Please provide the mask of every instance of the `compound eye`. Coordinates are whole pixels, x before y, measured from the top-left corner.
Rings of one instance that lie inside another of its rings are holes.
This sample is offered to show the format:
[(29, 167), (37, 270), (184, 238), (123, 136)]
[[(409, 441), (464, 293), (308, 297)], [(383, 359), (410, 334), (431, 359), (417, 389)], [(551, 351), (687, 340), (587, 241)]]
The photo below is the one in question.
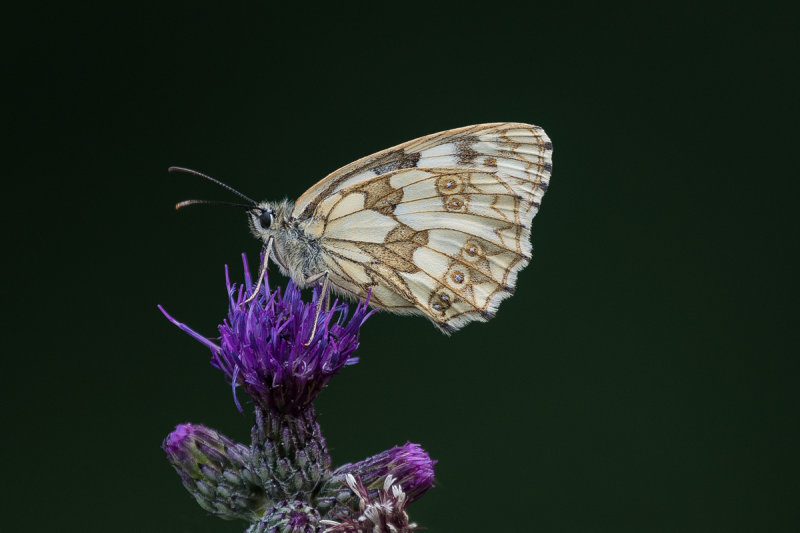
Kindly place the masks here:
[(269, 229), (273, 221), (273, 212), (266, 210), (261, 212), (259, 216), (259, 223), (262, 229)]

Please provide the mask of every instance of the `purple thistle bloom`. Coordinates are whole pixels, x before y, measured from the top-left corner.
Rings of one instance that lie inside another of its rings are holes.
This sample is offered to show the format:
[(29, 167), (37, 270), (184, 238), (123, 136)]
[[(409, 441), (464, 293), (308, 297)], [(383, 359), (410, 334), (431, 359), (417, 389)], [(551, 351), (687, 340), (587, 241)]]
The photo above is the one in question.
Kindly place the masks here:
[(236, 518), (250, 520), (257, 519), (268, 505), (268, 500), (258, 479), (248, 466), (250, 451), (246, 446), (236, 443), (212, 429), (201, 425), (181, 424), (163, 440), (162, 447), (167, 455), (169, 461), (178, 473), (184, 485), (202, 507), (212, 513), (226, 519)]
[[(375, 496), (384, 483), (388, 476), (392, 476), (396, 484), (401, 487), (407, 496), (409, 503), (418, 499), (429, 489), (433, 486), (435, 461), (418, 445), (409, 442), (401, 446), (397, 446), (357, 463), (342, 465), (333, 472), (333, 476), (323, 488), (322, 493), (334, 495), (337, 501), (343, 502), (352, 492), (346, 483), (346, 475), (352, 475), (359, 479), (371, 496)], [(349, 501), (351, 506), (357, 501)]]
[(272, 292), (266, 280), (258, 296), (249, 303), (244, 303), (253, 285), (244, 253), (245, 284), (237, 287), (231, 283), (226, 265), (226, 282), (229, 298), (228, 318), (219, 327), (221, 341), (218, 345), (173, 318), (160, 306), (158, 307), (171, 322), (207, 346), (212, 352), (212, 365), (224, 372), (234, 387), (234, 397), (238, 410), (242, 410), (235, 393), (235, 386), (242, 386), (260, 408), (285, 413), (298, 414), (307, 408), (321, 390), (343, 366), (356, 363), (358, 359), (351, 356), (358, 346), (359, 328), (373, 312), (368, 310), (368, 300), (359, 303), (348, 322), (348, 304), (335, 301), (330, 310), (321, 309), (316, 330), (310, 346), (305, 346), (313, 329), (319, 290), (314, 289), (312, 302), (304, 302), (296, 285), (291, 280), (282, 294), (280, 287)]
[(242, 410), (235, 393), (239, 385), (255, 400), (255, 420), (249, 446), (236, 443), (212, 429), (201, 425), (181, 424), (161, 444), (184, 485), (203, 508), (224, 519), (243, 519), (251, 523), (246, 533), (317, 533), (321, 531), (355, 533), (382, 531), (409, 533), (417, 528), (409, 519), (405, 508), (432, 487), (434, 462), (418, 444), (406, 443), (359, 462), (345, 465), (332, 472), (330, 456), (312, 402), (342, 366), (355, 363), (360, 327), (371, 314), (365, 301), (359, 303), (348, 321), (348, 305), (335, 301), (331, 309), (320, 312), (314, 337), (310, 340), (320, 294), (315, 289), (311, 303), (302, 301), (299, 289), (290, 281), (285, 290), (271, 290), (266, 282), (251, 303), (245, 303), (253, 288), (244, 254), (245, 284), (234, 287), (225, 268), (229, 303), (228, 316), (219, 327), (220, 337), (212, 341), (171, 317), (159, 306), (168, 319), (212, 351), (211, 365), (223, 371), (233, 388), (235, 404)]

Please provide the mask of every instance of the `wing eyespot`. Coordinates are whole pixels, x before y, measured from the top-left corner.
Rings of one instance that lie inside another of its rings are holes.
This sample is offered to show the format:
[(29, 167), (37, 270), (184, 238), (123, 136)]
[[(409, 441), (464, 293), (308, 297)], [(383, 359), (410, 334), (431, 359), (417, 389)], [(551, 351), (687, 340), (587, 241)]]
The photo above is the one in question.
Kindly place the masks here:
[(446, 195), (459, 194), (464, 188), (464, 179), (460, 176), (450, 174), (452, 175), (441, 175), (436, 181), (436, 187), (439, 194), (444, 196)]
[(485, 252), (483, 248), (477, 241), (473, 240), (468, 240), (464, 245), (461, 251), (461, 254), (464, 259), (470, 262), (476, 262), (483, 258)]
[(443, 199), (445, 209), (450, 212), (461, 213), (467, 212), (468, 206), (469, 201), (467, 197), (453, 195)]

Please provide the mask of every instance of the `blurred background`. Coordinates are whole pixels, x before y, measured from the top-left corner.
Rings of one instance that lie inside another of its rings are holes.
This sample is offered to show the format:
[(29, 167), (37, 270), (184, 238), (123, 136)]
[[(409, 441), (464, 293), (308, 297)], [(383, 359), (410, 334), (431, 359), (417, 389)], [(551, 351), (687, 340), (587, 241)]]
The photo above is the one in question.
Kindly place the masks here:
[(329, 172), (357, 158), (419, 136), (478, 122), (525, 121), (544, 127), (554, 142), (554, 176), (533, 228), (534, 259), (495, 318), (446, 338), (423, 319), (378, 314), (363, 328), (360, 364), (344, 369), (318, 399), (317, 409), (335, 464), (356, 461), (408, 440), (419, 443), (437, 460), (437, 486), (410, 507), (411, 518), (430, 531), (653, 532), (794, 531), (798, 530), (796, 264), (798, 175), (788, 157), (797, 151), (792, 111), (797, 92), (790, 79), (798, 58), (792, 16), (779, 10), (671, 3), (668, 8), (582, 3), (460, 6), (269, 7), (260, 3), (161, 3), (156, 6), (128, 2), (85, 7), (43, 4), (6, 11), (4, 36), (4, 244), (3, 322), (8, 333), (2, 374), (5, 531), (242, 532), (247, 525), (209, 517), (185, 491), (159, 445), (178, 422), (204, 423), (248, 443), (252, 414), (237, 412), (222, 374), (209, 366), (209, 352), (162, 318), (155, 305), (211, 337), (226, 311), (223, 264), (241, 276), (240, 254), (260, 251), (240, 212), (223, 208), (173, 209), (174, 202), (188, 198), (235, 199), (225, 191), (191, 176), (166, 174), (168, 165), (188, 166), (210, 174), (258, 199), (295, 198)]

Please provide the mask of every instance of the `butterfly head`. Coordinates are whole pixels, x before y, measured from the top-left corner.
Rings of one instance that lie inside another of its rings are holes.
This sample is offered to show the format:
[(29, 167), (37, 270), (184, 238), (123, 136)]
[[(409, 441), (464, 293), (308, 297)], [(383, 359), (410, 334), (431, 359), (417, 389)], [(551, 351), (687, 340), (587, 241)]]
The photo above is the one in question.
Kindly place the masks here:
[(284, 201), (278, 202), (261, 202), (248, 211), (249, 222), (252, 233), (258, 238), (266, 242), (270, 237), (274, 237), (276, 233), (286, 228), (289, 216), (290, 207), (285, 199)]

